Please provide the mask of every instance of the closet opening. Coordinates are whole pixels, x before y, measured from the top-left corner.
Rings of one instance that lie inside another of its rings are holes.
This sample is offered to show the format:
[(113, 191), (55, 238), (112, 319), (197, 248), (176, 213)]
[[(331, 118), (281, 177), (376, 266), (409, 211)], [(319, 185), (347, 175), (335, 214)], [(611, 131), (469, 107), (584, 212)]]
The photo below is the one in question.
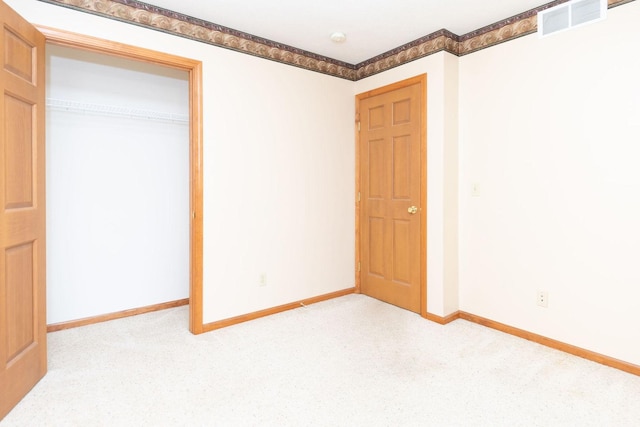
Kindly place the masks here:
[(190, 304), (190, 331), (201, 332), (202, 218), (200, 63), (167, 55), (96, 39), (40, 28), (47, 38), (46, 127), (47, 318), (50, 331), (97, 322), (167, 307)]

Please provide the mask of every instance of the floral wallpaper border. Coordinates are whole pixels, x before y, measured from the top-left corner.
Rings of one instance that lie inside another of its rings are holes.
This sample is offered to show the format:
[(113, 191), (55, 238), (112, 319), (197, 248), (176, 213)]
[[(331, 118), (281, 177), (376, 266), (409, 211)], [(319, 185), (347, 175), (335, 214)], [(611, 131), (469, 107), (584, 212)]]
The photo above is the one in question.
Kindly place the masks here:
[[(329, 58), (209, 22), (147, 4), (137, 0), (38, 0), (43, 2), (78, 10), (179, 36), (263, 58), (349, 80), (356, 81), (441, 51), (445, 51), (458, 56), (466, 55), (537, 31), (537, 12), (563, 3), (569, 0), (557, 0), (463, 35), (458, 36), (445, 29), (441, 30), (355, 65)], [(607, 0), (610, 9), (636, 0)]]
[[(446, 30), (442, 30), (382, 54), (356, 65), (357, 73), (356, 81), (409, 62), (413, 61), (443, 50), (458, 56), (463, 56), (508, 41), (537, 32), (537, 13), (541, 11), (569, 1), (570, 0), (556, 0), (538, 7), (466, 34), (462, 36), (458, 36)], [(608, 0), (608, 6), (610, 9), (636, 0)]]
[(135, 0), (38, 0), (47, 3), (57, 5), (128, 23), (209, 44), (318, 72), (331, 75), (349, 80), (355, 80), (356, 74), (355, 66), (350, 64), (265, 39), (202, 20), (157, 7)]

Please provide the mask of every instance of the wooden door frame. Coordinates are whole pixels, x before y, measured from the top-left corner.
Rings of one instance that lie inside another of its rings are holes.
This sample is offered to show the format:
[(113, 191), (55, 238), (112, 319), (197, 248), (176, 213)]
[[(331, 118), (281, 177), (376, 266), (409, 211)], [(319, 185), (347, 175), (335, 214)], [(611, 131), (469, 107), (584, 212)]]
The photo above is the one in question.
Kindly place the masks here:
[(427, 139), (426, 128), (427, 106), (426, 102), (427, 96), (427, 75), (423, 74), (356, 95), (356, 125), (355, 129), (356, 151), (355, 163), (356, 179), (355, 232), (356, 247), (355, 252), (356, 264), (355, 268), (356, 274), (356, 293), (361, 293), (361, 248), (360, 216), (361, 212), (359, 196), (361, 191), (360, 156), (360, 134), (359, 130), (360, 116), (360, 102), (365, 99), (416, 84), (421, 84), (421, 113), (420, 170), (420, 210), (422, 214), (420, 220), (420, 316), (427, 318), (427, 282), (426, 278), (427, 266), (426, 259), (427, 219)]
[(36, 25), (37, 29), (45, 36), (47, 43), (139, 61), (186, 71), (189, 77), (190, 174), (190, 257), (189, 328), (192, 333), (198, 334), (203, 332), (203, 209), (203, 166), (202, 147), (203, 143), (202, 120), (202, 62), (155, 51), (61, 30), (49, 27)]

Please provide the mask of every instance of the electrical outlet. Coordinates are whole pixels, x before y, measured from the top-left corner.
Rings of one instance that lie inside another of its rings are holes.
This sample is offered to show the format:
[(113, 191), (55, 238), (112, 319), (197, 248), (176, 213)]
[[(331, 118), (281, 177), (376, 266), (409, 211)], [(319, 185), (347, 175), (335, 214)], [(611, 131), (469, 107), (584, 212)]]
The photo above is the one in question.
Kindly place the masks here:
[(538, 291), (537, 294), (537, 299), (536, 301), (537, 305), (546, 308), (548, 308), (548, 292), (544, 291)]
[(472, 192), (472, 197), (480, 197), (480, 184), (476, 182), (475, 181), (472, 185), (472, 189), (471, 194)]
[(261, 273), (259, 279), (259, 286), (263, 287), (267, 285), (267, 277), (266, 273)]

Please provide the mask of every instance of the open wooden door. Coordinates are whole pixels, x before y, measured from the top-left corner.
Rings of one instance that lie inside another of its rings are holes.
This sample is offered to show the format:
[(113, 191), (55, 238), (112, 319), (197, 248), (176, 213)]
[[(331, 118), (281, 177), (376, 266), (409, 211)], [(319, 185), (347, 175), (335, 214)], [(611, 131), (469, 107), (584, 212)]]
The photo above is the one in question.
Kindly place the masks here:
[(44, 56), (45, 37), (0, 0), (0, 56), (2, 63), (0, 74), (0, 90), (3, 98), (0, 104), (0, 211), (0, 420), (4, 417), (46, 373), (45, 256), (45, 160), (44, 150), (45, 74)]

